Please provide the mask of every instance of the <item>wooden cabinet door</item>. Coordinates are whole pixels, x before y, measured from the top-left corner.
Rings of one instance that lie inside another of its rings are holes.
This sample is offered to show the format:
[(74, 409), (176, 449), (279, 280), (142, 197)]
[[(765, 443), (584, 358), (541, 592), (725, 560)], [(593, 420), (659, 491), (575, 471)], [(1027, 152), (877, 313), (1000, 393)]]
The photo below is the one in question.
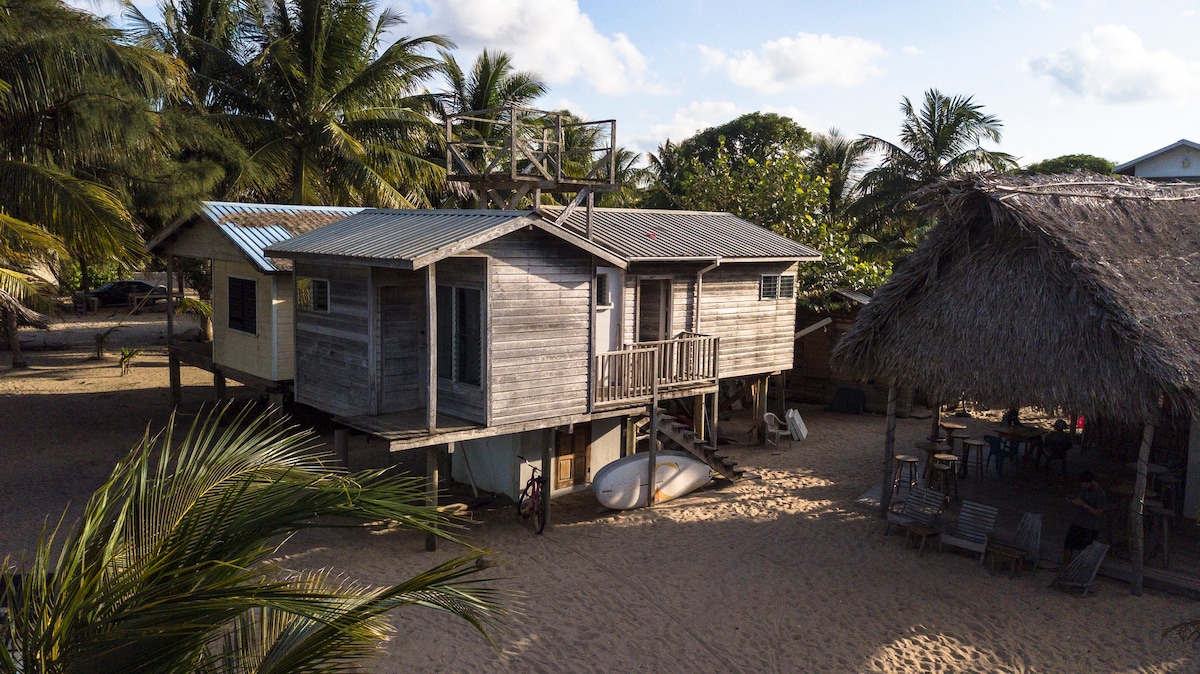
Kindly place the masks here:
[(554, 466), (554, 489), (562, 489), (586, 483), (589, 477), (588, 470), (590, 455), (591, 423), (575, 424), (574, 434), (560, 433), (557, 437)]

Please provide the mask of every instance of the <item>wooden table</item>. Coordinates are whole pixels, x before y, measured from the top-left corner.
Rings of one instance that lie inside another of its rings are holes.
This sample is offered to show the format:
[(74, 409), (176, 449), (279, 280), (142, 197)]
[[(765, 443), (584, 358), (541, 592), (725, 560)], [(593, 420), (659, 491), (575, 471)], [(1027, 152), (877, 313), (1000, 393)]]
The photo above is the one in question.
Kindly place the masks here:
[(1040, 460), (1042, 430), (1031, 427), (1012, 426), (1014, 427), (998, 427), (994, 431), (1001, 440), (1010, 444), (1014, 458), (1018, 458), (1018, 466), (1022, 457), (1018, 449), (1022, 443), (1026, 446), (1023, 458), (1027, 461), (1031, 450), (1036, 450)]
[(992, 554), (992, 566), (994, 571), (997, 561), (1007, 562), (1010, 567), (1010, 575), (1014, 577), (1018, 576), (1023, 568), (1024, 559), (1026, 554), (1025, 550), (1021, 548), (1006, 544), (989, 542), (986, 547), (986, 551)]

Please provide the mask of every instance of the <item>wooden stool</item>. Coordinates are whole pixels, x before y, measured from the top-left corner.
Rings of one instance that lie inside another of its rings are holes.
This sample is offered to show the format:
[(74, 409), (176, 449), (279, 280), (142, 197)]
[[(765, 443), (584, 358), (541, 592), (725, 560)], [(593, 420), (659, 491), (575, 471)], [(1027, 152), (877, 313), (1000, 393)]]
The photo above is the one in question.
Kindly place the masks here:
[[(894, 455), (895, 463), (895, 474), (893, 486), (893, 493), (897, 493), (903, 480), (906, 481), (910, 490), (918, 485), (917, 474), (917, 466), (919, 462), (919, 458), (915, 456), (906, 454)], [(907, 478), (903, 477), (906, 469), (908, 473)]]
[(986, 444), (984, 440), (969, 438), (964, 440), (962, 444), (963, 452), (961, 467), (961, 476), (966, 477), (969, 473), (972, 465), (971, 458), (973, 452), (975, 460), (974, 464), (976, 471), (976, 477), (977, 481), (981, 481), (983, 477), (984, 461), (983, 451)]
[(953, 454), (938, 453), (933, 456), (933, 479), (930, 485), (937, 484), (936, 489), (944, 494), (947, 500), (951, 499), (950, 492), (952, 488), (954, 493), (953, 500), (958, 500), (959, 496), (957, 479), (958, 475), (958, 457)]
[(924, 452), (925, 461), (925, 465), (922, 476), (925, 483), (928, 486), (932, 477), (932, 472), (934, 461), (934, 456), (945, 451), (946, 447), (945, 443), (941, 441), (933, 442), (919, 442), (915, 444), (916, 448)]
[(957, 449), (963, 442), (969, 438), (969, 433), (964, 429), (954, 429), (949, 432), (948, 444), (949, 446), (949, 453), (957, 453)]
[(988, 542), (985, 551), (992, 554), (992, 568), (994, 572), (998, 562), (1003, 562), (1009, 564), (1010, 574), (1011, 577), (1019, 576), (1022, 569), (1026, 551), (1020, 548), (1006, 544)]

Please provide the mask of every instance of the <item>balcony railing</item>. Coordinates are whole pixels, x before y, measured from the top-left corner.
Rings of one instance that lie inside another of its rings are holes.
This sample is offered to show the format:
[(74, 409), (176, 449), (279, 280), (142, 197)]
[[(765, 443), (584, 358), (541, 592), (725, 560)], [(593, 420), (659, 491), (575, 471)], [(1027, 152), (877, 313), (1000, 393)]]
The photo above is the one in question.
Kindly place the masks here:
[(594, 407), (651, 400), (657, 393), (714, 384), (718, 377), (718, 338), (690, 333), (683, 333), (675, 339), (632, 344), (620, 351), (599, 354), (595, 356), (593, 399)]

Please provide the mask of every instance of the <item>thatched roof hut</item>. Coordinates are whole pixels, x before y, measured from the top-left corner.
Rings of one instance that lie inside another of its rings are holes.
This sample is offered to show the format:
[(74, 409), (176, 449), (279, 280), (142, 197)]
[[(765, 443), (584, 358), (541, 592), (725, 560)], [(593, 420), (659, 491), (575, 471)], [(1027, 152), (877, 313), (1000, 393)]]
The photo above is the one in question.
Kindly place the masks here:
[(1156, 413), (1159, 394), (1186, 412), (1200, 409), (1200, 188), (1157, 184), (1139, 180), (1074, 174), (1069, 176), (977, 178), (939, 183), (917, 195), (924, 211), (938, 220), (938, 226), (874, 297), (833, 353), (833, 367), (849, 377), (908, 385), (926, 392), (933, 400), (954, 401), (961, 395), (996, 408), (1033, 405), (1140, 423)]
[[(1164, 402), (1175, 412), (1196, 416), (1200, 403), (1200, 187), (1155, 184), (1143, 180), (1074, 174), (1043, 177), (980, 177), (939, 183), (914, 196), (923, 211), (939, 222), (930, 235), (877, 293), (832, 353), (832, 367), (844, 376), (890, 385), (888, 431), (881, 463), (884, 486), (891, 483), (896, 387), (904, 385), (925, 391), (933, 401), (959, 400), (960, 395), (998, 409), (1031, 405), (1142, 424), (1143, 431), (1129, 521), (1135, 595), (1142, 587), (1142, 512), (1150, 447)], [(890, 490), (882, 489), (881, 512), (890, 506)]]

